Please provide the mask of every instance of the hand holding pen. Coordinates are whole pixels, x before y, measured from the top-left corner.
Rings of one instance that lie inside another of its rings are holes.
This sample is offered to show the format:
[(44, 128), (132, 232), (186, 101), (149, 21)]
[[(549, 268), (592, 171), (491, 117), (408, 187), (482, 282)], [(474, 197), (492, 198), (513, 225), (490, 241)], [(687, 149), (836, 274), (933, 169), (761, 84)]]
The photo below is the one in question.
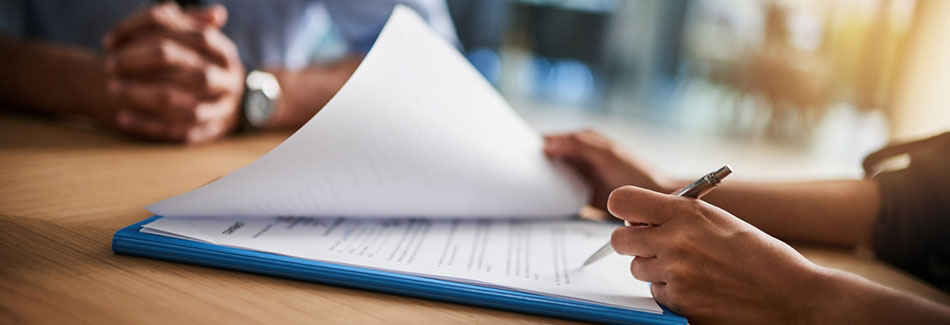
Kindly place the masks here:
[[(672, 194), (674, 195), (698, 199), (713, 190), (724, 178), (732, 173), (731, 167), (727, 165), (715, 171), (705, 175), (690, 185)], [(614, 252), (610, 242), (608, 242), (595, 252), (584, 262), (583, 266), (589, 265), (609, 255)], [(631, 226), (630, 222), (625, 220), (625, 226)]]
[[(595, 132), (585, 132), (546, 136), (545, 155), (566, 162), (577, 170), (597, 193), (610, 193), (595, 197), (591, 205), (608, 209), (613, 216), (633, 225), (648, 224), (643, 226), (618, 227), (611, 236), (612, 248), (620, 255), (633, 256), (629, 271), (635, 279), (651, 283), (650, 288), (654, 298), (661, 305), (688, 318), (691, 323), (773, 323), (797, 318), (814, 311), (803, 310), (802, 297), (814, 297), (816, 289), (828, 288), (822, 281), (829, 272), (810, 262), (789, 246), (720, 208), (701, 200), (683, 197), (689, 195), (699, 197), (708, 192), (715, 181), (705, 177), (684, 191), (674, 192), (671, 184), (624, 149)], [(725, 175), (723, 170), (710, 176), (720, 180)]]

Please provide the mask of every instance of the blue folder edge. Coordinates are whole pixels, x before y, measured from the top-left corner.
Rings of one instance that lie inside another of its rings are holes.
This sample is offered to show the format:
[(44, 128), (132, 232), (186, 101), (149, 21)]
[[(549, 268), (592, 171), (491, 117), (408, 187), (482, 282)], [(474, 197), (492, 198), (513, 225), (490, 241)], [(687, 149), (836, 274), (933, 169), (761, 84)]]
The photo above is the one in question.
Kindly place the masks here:
[(154, 216), (117, 231), (113, 237), (112, 248), (115, 253), (145, 257), (306, 281), (448, 302), (598, 323), (681, 324), (687, 324), (686, 319), (664, 308), (662, 314), (655, 314), (508, 290), (369, 269), (335, 264), (211, 244), (139, 232), (140, 227), (162, 217)]

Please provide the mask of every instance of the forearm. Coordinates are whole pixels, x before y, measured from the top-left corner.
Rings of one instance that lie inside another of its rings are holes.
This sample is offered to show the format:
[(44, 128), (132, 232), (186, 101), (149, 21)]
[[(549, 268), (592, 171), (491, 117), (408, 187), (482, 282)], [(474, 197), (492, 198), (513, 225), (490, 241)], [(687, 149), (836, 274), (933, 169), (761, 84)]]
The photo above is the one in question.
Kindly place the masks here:
[(273, 128), (296, 128), (301, 126), (311, 118), (332, 98), (360, 63), (360, 58), (346, 58), (339, 61), (326, 65), (310, 67), (301, 71), (279, 70), (270, 70), (276, 77), (281, 87), (281, 96), (277, 103), (277, 110), (273, 119), (268, 127)]
[(0, 70), (6, 71), (6, 78), (0, 78), (0, 96), (4, 101), (20, 106), (24, 109), (56, 113), (79, 114), (93, 117), (112, 106), (105, 88), (106, 80), (103, 59), (89, 51), (84, 49), (55, 45), (12, 40), (0, 36)]
[(889, 288), (847, 272), (825, 268), (821, 268), (814, 287), (816, 291), (800, 299), (811, 303), (809, 316), (814, 317), (811, 323), (859, 324), (933, 324), (950, 323), (950, 307), (916, 296)]
[(702, 199), (730, 212), (771, 235), (788, 240), (798, 240), (847, 245), (857, 245), (869, 243), (872, 230), (881, 203), (875, 181), (869, 180), (839, 180), (795, 183), (783, 183), (723, 182), (718, 188)]

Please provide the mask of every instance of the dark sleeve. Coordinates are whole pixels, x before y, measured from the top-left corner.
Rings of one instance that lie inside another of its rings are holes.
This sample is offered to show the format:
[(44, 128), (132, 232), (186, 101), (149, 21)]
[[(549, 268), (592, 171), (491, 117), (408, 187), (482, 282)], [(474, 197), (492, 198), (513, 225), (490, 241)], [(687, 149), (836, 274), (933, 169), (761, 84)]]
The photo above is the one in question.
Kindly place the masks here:
[(875, 177), (881, 194), (881, 209), (873, 230), (873, 248), (878, 258), (901, 268), (945, 290), (950, 290), (950, 132), (915, 143), (903, 145), (902, 149), (893, 153), (909, 154), (911, 163), (904, 169), (880, 174)]
[(23, 15), (24, 17), (24, 4), (22, 0), (0, 0), (0, 36), (16, 39), (22, 37), (24, 26)]

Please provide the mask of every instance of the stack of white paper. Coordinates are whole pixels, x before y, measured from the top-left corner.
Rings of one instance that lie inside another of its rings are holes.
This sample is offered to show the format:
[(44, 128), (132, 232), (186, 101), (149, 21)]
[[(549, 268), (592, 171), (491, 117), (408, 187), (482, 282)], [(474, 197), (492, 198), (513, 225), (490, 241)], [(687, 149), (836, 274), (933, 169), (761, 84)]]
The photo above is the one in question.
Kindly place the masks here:
[(542, 138), (515, 113), (502, 98), (455, 49), (430, 30), (418, 15), (406, 7), (398, 6), (373, 47), (354, 74), (322, 111), (283, 143), (252, 164), (203, 187), (151, 205), (148, 210), (165, 217), (142, 228), (144, 232), (317, 260), (482, 284), (594, 302), (652, 312), (661, 311), (650, 295), (648, 284), (633, 279), (628, 270), (629, 258), (614, 256), (590, 268), (580, 269), (581, 262), (608, 237), (613, 226), (569, 219), (588, 199), (588, 190), (570, 171), (547, 160), (542, 153)]
[(288, 217), (235, 219), (221, 218), (162, 218), (145, 226), (144, 232), (234, 247), (334, 263), (510, 289), (655, 313), (663, 312), (652, 298), (648, 283), (636, 280), (629, 272), (630, 257), (613, 255), (582, 269), (582, 262), (609, 237), (614, 226), (582, 220), (538, 220), (530, 221), (506, 220), (364, 219)]

